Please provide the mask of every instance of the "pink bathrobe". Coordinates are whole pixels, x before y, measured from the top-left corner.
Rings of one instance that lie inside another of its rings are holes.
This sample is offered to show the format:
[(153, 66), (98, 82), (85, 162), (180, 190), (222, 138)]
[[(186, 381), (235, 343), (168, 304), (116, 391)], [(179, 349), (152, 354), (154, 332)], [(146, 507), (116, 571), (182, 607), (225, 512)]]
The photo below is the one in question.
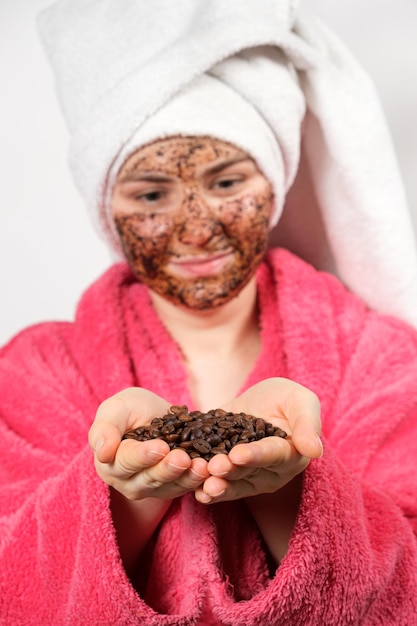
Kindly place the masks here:
[(86, 435), (100, 401), (131, 384), (145, 387), (173, 402), (193, 406), (179, 350), (155, 314), (146, 288), (137, 282), (124, 264), (115, 265), (83, 295), (74, 323), (48, 323), (35, 326), (15, 337), (0, 353), (0, 449), (1, 453), (0, 584), (0, 624), (10, 626), (139, 626), (209, 624), (311, 626), (417, 626), (417, 333), (401, 322), (370, 312), (331, 275), (321, 274), (284, 250), (271, 251), (257, 273), (263, 350), (244, 387), (271, 376), (286, 376), (314, 390), (321, 399), (325, 446), (323, 458), (312, 461), (305, 472), (302, 501), (288, 553), (274, 572), (255, 526), (242, 502), (202, 506), (190, 494), (173, 502), (141, 566), (141, 595), (135, 590), (122, 567), (110, 513), (108, 488), (96, 475)]

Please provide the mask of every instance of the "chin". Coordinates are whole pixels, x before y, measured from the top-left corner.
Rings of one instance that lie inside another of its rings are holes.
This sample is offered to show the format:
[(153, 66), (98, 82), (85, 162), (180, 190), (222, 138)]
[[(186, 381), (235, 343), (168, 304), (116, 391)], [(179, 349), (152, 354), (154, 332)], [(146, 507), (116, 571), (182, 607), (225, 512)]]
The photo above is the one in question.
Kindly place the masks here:
[(168, 299), (173, 303), (194, 311), (208, 311), (217, 309), (238, 297), (250, 280), (251, 276), (249, 276), (244, 279), (243, 278), (238, 281), (233, 280), (224, 281), (220, 290), (218, 283), (213, 289), (204, 282), (200, 288), (196, 285), (179, 290), (169, 295), (159, 294)]

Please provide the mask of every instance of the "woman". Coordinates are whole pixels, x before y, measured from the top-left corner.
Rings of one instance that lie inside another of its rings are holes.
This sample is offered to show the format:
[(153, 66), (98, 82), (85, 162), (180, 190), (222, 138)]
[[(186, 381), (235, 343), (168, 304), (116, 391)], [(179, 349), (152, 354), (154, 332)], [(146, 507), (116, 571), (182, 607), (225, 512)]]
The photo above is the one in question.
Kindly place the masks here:
[[(112, 47), (113, 65), (84, 93), (68, 90), (70, 116), (90, 111), (88, 93), (100, 104), (85, 126), (74, 123), (75, 145), (87, 149), (82, 161), (73, 160), (90, 199), (94, 196), (105, 234), (128, 262), (117, 263), (82, 296), (74, 323), (47, 323), (24, 331), (2, 350), (0, 362), (3, 463), (2, 619), (4, 623), (105, 624), (412, 624), (416, 622), (417, 561), (414, 457), (417, 404), (417, 334), (407, 322), (375, 312), (330, 274), (320, 272), (285, 249), (267, 250), (271, 228), (280, 220), (292, 182), (301, 168), (298, 157), (305, 106), (304, 94), (281, 50), (261, 48), (235, 55), (195, 79), (128, 133), (135, 92), (126, 100), (127, 82), (109, 94), (103, 82), (136, 65), (130, 45)], [(290, 436), (240, 445), (208, 462), (168, 448), (162, 440), (143, 442), (122, 439), (124, 432), (165, 413), (172, 403), (205, 410), (218, 407), (259, 415), (284, 428)], [(84, 34), (96, 51), (92, 33), (105, 33), (98, 20), (135, 33), (131, 9), (153, 10), (134, 2), (123, 13), (115, 3), (58, 3), (43, 23), (73, 19), (56, 40), (55, 61), (72, 41), (70, 33)], [(280, 76), (272, 122), (230, 89), (230, 81), (258, 86), (259, 66)], [(414, 316), (405, 280), (398, 290), (398, 304), (405, 318)], [(194, 3), (182, 4), (181, 20), (198, 32)], [(146, 21), (169, 33), (171, 4), (164, 5), (165, 19)], [(108, 98), (122, 107), (107, 133), (102, 132), (111, 110)], [(265, 3), (265, 19), (268, 26), (281, 3)], [(387, 302), (387, 286), (377, 284), (379, 309)], [(85, 144), (85, 138), (96, 136), (101, 126), (101, 142)], [(129, 56), (131, 66), (126, 69), (118, 54)], [(83, 38), (74, 54), (83, 58)], [(324, 453), (320, 439), (322, 413)]]
[[(231, 145), (215, 139), (203, 137), (176, 137), (154, 142), (134, 153), (119, 173), (113, 196), (113, 214), (129, 264), (141, 282), (147, 285), (154, 310), (180, 348), (187, 373), (187, 384), (192, 404), (204, 410), (222, 406), (238, 395), (263, 351), (258, 312), (255, 272), (267, 249), (272, 202), (271, 186), (249, 156)], [(119, 463), (130, 468), (127, 474), (112, 476), (117, 469), (98, 463), (98, 470), (104, 479), (129, 497), (140, 500), (144, 493), (152, 492), (146, 484), (142, 487), (130, 478), (142, 468), (133, 461), (138, 453), (145, 454), (148, 448), (164, 461), (153, 469), (156, 473), (145, 472), (137, 479), (161, 481), (177, 480), (179, 469), (191, 469), (195, 474), (185, 490), (195, 491), (214, 471), (200, 460), (191, 464), (187, 454), (169, 453), (176, 460), (174, 476), (157, 477), (159, 472), (170, 468), (166, 444), (157, 441), (139, 451), (131, 445), (133, 458)], [(280, 448), (279, 442), (273, 441), (277, 451), (269, 450), (270, 457), (250, 460), (256, 467), (256, 482), (260, 480), (259, 469), (279, 472), (278, 483), (270, 482), (270, 475), (261, 492), (282, 483), (287, 470), (268, 467)], [(305, 445), (306, 455), (317, 456), (322, 452), (318, 432), (317, 408), (312, 422), (302, 436), (313, 440)], [(251, 483), (250, 474), (232, 484), (226, 499), (257, 493), (259, 485)], [(183, 494), (175, 482), (157, 487), (156, 494), (171, 494), (171, 498)], [(219, 458), (214, 463), (220, 476), (229, 471), (228, 461)], [(202, 502), (211, 502), (211, 494), (200, 491), (198, 495)], [(273, 549), (278, 562), (286, 550), (286, 546)], [(298, 458), (294, 468), (297, 474), (307, 460)], [(90, 435), (97, 451), (97, 423)], [(105, 404), (104, 415), (112, 413), (111, 402)], [(100, 448), (99, 459), (108, 458), (109, 453)], [(134, 425), (131, 418), (122, 427), (127, 430)], [(224, 491), (226, 486), (215, 481), (213, 486)], [(296, 450), (287, 449), (286, 454), (293, 456)], [(230, 458), (240, 459), (238, 450)], [(116, 442), (120, 443), (120, 433), (116, 431)], [(130, 543), (128, 557), (133, 556)]]

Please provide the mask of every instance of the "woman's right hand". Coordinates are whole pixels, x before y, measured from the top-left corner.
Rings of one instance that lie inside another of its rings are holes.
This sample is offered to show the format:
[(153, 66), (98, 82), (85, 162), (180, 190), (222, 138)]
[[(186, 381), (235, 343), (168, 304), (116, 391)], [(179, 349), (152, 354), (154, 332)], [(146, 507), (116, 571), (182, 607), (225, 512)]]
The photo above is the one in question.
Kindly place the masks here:
[(185, 451), (178, 449), (170, 450), (167, 443), (158, 439), (142, 442), (131, 439), (122, 440), (124, 433), (148, 423), (154, 418), (167, 413), (171, 404), (155, 394), (142, 388), (128, 388), (107, 399), (100, 405), (89, 433), (89, 443), (93, 450), (96, 470), (102, 480), (129, 500), (141, 500), (145, 498), (154, 497), (164, 500), (170, 500), (197, 489), (208, 477), (207, 462), (202, 458), (191, 459)]

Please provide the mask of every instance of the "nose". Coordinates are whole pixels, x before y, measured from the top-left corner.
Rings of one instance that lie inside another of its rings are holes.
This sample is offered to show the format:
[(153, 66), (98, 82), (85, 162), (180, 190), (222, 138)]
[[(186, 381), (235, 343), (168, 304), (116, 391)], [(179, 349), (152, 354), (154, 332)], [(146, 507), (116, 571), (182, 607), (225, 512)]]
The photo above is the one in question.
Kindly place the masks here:
[(207, 243), (221, 231), (221, 226), (216, 217), (215, 213), (208, 203), (204, 200), (198, 192), (194, 191), (187, 193), (183, 203), (182, 222), (179, 233), (179, 238), (182, 243), (191, 244), (201, 246)]

